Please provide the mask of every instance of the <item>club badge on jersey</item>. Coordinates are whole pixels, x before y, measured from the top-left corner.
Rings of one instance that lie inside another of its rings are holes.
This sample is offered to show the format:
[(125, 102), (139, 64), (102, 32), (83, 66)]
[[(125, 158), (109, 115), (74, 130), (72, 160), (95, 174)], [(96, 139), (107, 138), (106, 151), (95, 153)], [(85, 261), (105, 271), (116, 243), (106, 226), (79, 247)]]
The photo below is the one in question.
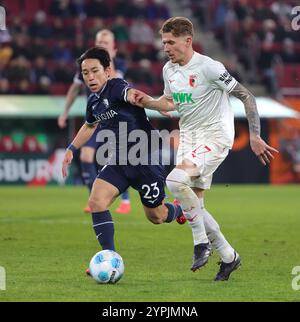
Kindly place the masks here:
[(189, 84), (191, 87), (195, 87), (196, 85), (197, 75), (190, 75), (189, 78)]

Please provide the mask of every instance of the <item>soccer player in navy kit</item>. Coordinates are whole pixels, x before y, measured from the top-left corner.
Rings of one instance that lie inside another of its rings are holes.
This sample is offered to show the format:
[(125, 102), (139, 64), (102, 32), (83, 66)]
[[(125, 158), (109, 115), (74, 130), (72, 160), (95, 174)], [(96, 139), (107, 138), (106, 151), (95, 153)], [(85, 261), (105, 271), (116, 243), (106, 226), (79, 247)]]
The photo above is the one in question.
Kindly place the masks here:
[[(98, 131), (95, 131), (94, 135), (83, 145), (80, 152), (81, 174), (84, 182), (91, 192), (93, 182), (97, 175), (97, 169), (94, 162), (95, 152), (99, 146), (99, 142), (95, 141)], [(108, 51), (112, 60), (110, 65), (111, 69), (110, 75), (112, 78), (117, 77), (123, 78), (126, 68), (124, 60), (116, 58), (116, 47), (114, 35), (109, 29), (104, 29), (97, 32), (95, 39), (95, 46), (103, 47)], [(67, 94), (65, 105), (63, 113), (58, 117), (58, 126), (61, 128), (65, 128), (69, 112), (75, 99), (79, 94), (84, 82), (81, 72), (77, 72)], [(130, 212), (130, 203), (128, 190), (121, 195), (122, 199), (120, 204), (116, 211), (118, 213), (126, 213)], [(83, 211), (90, 214), (90, 207), (86, 206)], [(87, 87), (87, 97), (91, 92)]]
[[(159, 162), (133, 165), (132, 159), (126, 155), (126, 161), (122, 152), (124, 148), (119, 139), (132, 132), (143, 130), (148, 140), (156, 132), (148, 120), (144, 109), (135, 106), (130, 103), (135, 101), (134, 92), (126, 81), (119, 79), (109, 79), (110, 73), (110, 58), (108, 52), (103, 48), (95, 47), (86, 51), (78, 60), (84, 80), (92, 93), (88, 99), (86, 121), (77, 134), (75, 138), (66, 151), (62, 167), (62, 173), (65, 178), (67, 174), (67, 168), (73, 157), (73, 152), (80, 148), (93, 134), (99, 123), (102, 131), (107, 130), (114, 134), (116, 147), (112, 150), (115, 154), (107, 164), (102, 168), (94, 182), (89, 200), (89, 205), (92, 211), (93, 228), (102, 249), (108, 249), (115, 250), (114, 239), (114, 225), (111, 214), (108, 209), (116, 197), (130, 186), (139, 192), (146, 216), (153, 224), (160, 224), (166, 222), (170, 222), (183, 215), (180, 206), (164, 202), (165, 195), (164, 190), (166, 173), (164, 168)], [(147, 158), (148, 162), (158, 151), (148, 150)], [(126, 140), (126, 150), (129, 151), (133, 144), (130, 140)], [(121, 133), (120, 124), (126, 124), (126, 133)]]

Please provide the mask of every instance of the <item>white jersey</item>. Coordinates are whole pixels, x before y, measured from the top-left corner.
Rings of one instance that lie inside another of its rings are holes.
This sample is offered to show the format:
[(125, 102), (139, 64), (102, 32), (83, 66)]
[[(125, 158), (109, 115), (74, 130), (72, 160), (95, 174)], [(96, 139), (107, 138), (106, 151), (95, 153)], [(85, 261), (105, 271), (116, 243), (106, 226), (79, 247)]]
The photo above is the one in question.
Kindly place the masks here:
[(229, 98), (229, 94), (238, 82), (228, 73), (223, 64), (199, 53), (195, 52), (188, 64), (181, 66), (170, 61), (166, 63), (163, 69), (164, 89), (164, 95), (169, 98), (172, 98), (180, 117), (179, 124), (181, 135), (185, 133), (189, 136), (193, 133), (197, 137), (205, 140), (206, 137), (211, 137), (222, 138), (222, 143), (228, 147), (232, 147), (234, 136), (234, 117)]

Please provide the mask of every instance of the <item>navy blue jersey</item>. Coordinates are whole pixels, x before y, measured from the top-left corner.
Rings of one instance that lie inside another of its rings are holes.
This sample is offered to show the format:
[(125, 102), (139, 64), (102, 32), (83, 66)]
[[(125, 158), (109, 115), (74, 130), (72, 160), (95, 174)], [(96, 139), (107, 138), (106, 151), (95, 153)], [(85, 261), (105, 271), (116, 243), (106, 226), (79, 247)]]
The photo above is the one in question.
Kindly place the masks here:
[[(123, 78), (127, 69), (125, 60), (120, 58), (115, 58), (113, 61), (114, 65), (117, 75), (119, 78)], [(95, 131), (94, 135), (83, 145), (86, 147), (90, 147), (95, 149), (100, 145), (96, 142), (96, 138), (98, 131)], [(84, 81), (82, 73), (78, 70), (73, 79), (73, 82), (76, 83), (80, 84), (84, 84)], [(85, 89), (87, 97), (92, 93), (88, 87), (89, 86), (85, 86)]]
[[(121, 154), (123, 163), (129, 160), (124, 160), (125, 155), (127, 158), (127, 151), (138, 143), (140, 148), (139, 151), (149, 155), (157, 151), (158, 145), (151, 145), (151, 142), (156, 142), (160, 139), (158, 133), (151, 125), (147, 117), (144, 109), (133, 105), (127, 102), (127, 92), (130, 88), (129, 84), (121, 78), (115, 78), (108, 81), (99, 93), (92, 93), (88, 98), (86, 117), (86, 124), (99, 124), (99, 136), (109, 138), (111, 135), (111, 142), (116, 145), (114, 149), (116, 153), (117, 164)], [(103, 142), (99, 138), (97, 142)], [(105, 129), (110, 131), (104, 132)]]

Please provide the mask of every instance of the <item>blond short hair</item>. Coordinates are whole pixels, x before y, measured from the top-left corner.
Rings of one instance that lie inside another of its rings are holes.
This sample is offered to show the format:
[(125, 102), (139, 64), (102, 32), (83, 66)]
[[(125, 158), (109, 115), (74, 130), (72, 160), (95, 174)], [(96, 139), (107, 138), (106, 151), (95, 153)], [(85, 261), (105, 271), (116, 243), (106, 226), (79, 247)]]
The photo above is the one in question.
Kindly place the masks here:
[(183, 17), (172, 17), (165, 21), (162, 27), (159, 32), (160, 32), (160, 34), (171, 32), (173, 36), (177, 37), (182, 36), (192, 36), (192, 38), (194, 34), (194, 30), (192, 22), (187, 18)]

